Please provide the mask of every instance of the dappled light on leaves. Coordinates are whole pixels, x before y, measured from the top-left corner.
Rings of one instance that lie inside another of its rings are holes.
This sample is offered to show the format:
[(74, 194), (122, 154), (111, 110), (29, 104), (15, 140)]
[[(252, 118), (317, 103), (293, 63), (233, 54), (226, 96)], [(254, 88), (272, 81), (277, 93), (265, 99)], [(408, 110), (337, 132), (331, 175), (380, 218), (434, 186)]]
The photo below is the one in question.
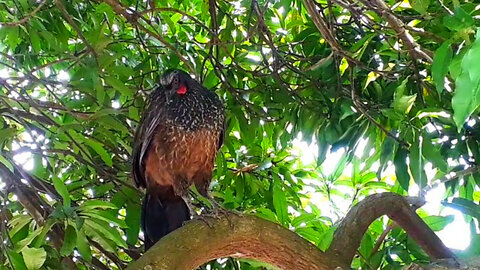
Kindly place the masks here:
[[(324, 251), (329, 249), (337, 227), (353, 207), (373, 194), (391, 192), (404, 196), (423, 197), (427, 202), (415, 212), (451, 249), (462, 249), (458, 256), (479, 256), (480, 144), (479, 106), (480, 102), (480, 7), (476, 1), (414, 1), (354, 0), (250, 1), (199, 0), (185, 1), (164, 0), (142, 1), (113, 0), (95, 1), (6, 0), (0, 3), (0, 269), (55, 269), (59, 267), (85, 269), (124, 269), (143, 254), (144, 233), (140, 230), (141, 191), (135, 188), (131, 173), (132, 139), (142, 115), (147, 95), (158, 86), (160, 75), (167, 69), (176, 68), (184, 70), (223, 100), (227, 117), (225, 142), (216, 159), (210, 194), (224, 207), (279, 224)], [(350, 265), (357, 269), (390, 269), (429, 261), (427, 254), (408, 234), (387, 216), (372, 221), (363, 237)], [(268, 269), (265, 263), (246, 259), (215, 259), (201, 269)], [(193, 201), (200, 211), (203, 202)]]

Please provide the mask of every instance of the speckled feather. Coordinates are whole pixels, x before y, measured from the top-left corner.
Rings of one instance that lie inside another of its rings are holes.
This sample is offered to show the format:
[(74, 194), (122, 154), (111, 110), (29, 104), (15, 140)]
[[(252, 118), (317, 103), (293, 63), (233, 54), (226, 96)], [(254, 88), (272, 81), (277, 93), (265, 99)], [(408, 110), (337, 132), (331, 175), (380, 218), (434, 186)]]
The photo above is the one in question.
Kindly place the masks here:
[(182, 71), (183, 78), (187, 88), (186, 94), (178, 94), (167, 86), (160, 86), (151, 94), (139, 127), (135, 136), (135, 143), (133, 157), (133, 175), (137, 186), (145, 187), (149, 192), (160, 193), (167, 187), (172, 186), (177, 196), (185, 193), (189, 186), (194, 183), (199, 191), (205, 196), (211, 179), (216, 154), (223, 141), (225, 125), (225, 119), (223, 105), (215, 93), (206, 89)]

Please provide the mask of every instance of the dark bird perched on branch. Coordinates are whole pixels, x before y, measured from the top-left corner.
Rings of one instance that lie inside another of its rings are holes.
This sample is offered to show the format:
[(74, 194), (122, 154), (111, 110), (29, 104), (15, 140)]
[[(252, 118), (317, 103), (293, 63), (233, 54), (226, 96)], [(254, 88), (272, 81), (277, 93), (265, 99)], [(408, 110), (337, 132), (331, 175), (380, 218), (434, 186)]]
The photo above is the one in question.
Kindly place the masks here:
[(194, 184), (200, 194), (208, 198), (208, 191), (217, 152), (223, 143), (225, 128), (225, 119), (223, 106), (219, 98), (213, 91), (209, 91), (183, 71), (174, 70), (163, 75), (160, 82), (160, 86), (151, 94), (139, 126), (135, 134), (133, 156), (133, 175), (137, 186), (146, 188), (146, 195), (143, 202), (142, 211), (142, 227), (145, 237), (145, 250), (149, 248), (162, 237), (181, 226), (186, 221), (190, 219), (189, 201), (187, 197), (190, 185)]

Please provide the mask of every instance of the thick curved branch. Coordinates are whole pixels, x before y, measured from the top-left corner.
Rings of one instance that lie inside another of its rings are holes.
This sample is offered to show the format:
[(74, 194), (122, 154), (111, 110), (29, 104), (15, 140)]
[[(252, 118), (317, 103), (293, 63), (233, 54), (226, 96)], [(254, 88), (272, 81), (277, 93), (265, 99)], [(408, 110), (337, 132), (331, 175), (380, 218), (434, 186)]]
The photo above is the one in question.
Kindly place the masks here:
[(372, 222), (381, 216), (386, 215), (393, 220), (409, 234), (431, 257), (436, 259), (443, 258), (455, 258), (454, 254), (444, 245), (438, 237), (428, 226), (415, 212), (408, 203), (407, 198), (397, 194), (390, 192), (371, 195), (360, 202), (350, 210), (336, 231), (331, 245), (326, 254), (338, 256), (344, 261), (351, 262), (360, 244), (362, 237)]
[(343, 269), (349, 269), (348, 265), (337, 260), (335, 256), (328, 256), (316, 247), (293, 232), (274, 223), (252, 216), (239, 216), (230, 213), (228, 217), (223, 217), (217, 220), (212, 218), (207, 220), (212, 224), (210, 228), (205, 222), (198, 220), (190, 221), (184, 226), (163, 238), (127, 269), (166, 269), (188, 270), (195, 269), (204, 263), (217, 258), (227, 257), (250, 258), (269, 263), (281, 269), (334, 269), (339, 266)]
[(336, 231), (331, 245), (327, 252), (322, 252), (316, 247), (293, 232), (274, 223), (254, 216), (239, 216), (232, 214), (219, 219), (207, 218), (209, 225), (199, 220), (192, 221), (163, 238), (127, 269), (170, 269), (187, 270), (194, 269), (211, 260), (224, 257), (249, 258), (269, 263), (281, 269), (348, 269), (364, 234), (372, 222), (381, 216), (387, 215), (401, 227), (434, 259), (445, 258), (455, 258), (454, 254), (449, 250), (415, 212), (409, 204), (419, 204), (416, 200), (393, 193), (386, 193), (370, 195), (351, 209)]

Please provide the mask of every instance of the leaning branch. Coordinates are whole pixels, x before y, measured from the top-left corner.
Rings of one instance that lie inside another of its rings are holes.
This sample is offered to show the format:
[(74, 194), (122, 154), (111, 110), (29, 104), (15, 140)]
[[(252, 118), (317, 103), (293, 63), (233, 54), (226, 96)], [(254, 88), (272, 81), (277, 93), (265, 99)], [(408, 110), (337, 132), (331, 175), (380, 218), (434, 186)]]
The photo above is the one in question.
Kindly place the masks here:
[(393, 193), (381, 193), (367, 197), (351, 209), (336, 231), (331, 247), (326, 252), (322, 252), (316, 247), (293, 232), (274, 223), (252, 216), (239, 216), (232, 214), (219, 219), (205, 218), (209, 225), (199, 220), (192, 221), (163, 238), (127, 269), (170, 269), (187, 270), (194, 269), (211, 260), (224, 257), (246, 258), (253, 259), (269, 263), (281, 269), (348, 269), (364, 234), (372, 222), (383, 215), (387, 215), (401, 227), (434, 259), (443, 258), (456, 258), (453, 254), (415, 212), (409, 203), (413, 203), (417, 207), (418, 201)]
[(387, 193), (389, 192), (371, 195), (360, 202), (350, 210), (336, 231), (331, 245), (327, 252), (333, 256), (339, 256), (342, 261), (347, 262), (351, 262), (360, 244), (362, 237), (372, 222), (381, 216), (386, 215), (393, 220), (409, 234), (433, 259), (448, 258), (455, 258), (454, 254), (444, 245), (438, 237), (428, 226), (415, 212), (408, 203), (406, 198), (395, 193)]

